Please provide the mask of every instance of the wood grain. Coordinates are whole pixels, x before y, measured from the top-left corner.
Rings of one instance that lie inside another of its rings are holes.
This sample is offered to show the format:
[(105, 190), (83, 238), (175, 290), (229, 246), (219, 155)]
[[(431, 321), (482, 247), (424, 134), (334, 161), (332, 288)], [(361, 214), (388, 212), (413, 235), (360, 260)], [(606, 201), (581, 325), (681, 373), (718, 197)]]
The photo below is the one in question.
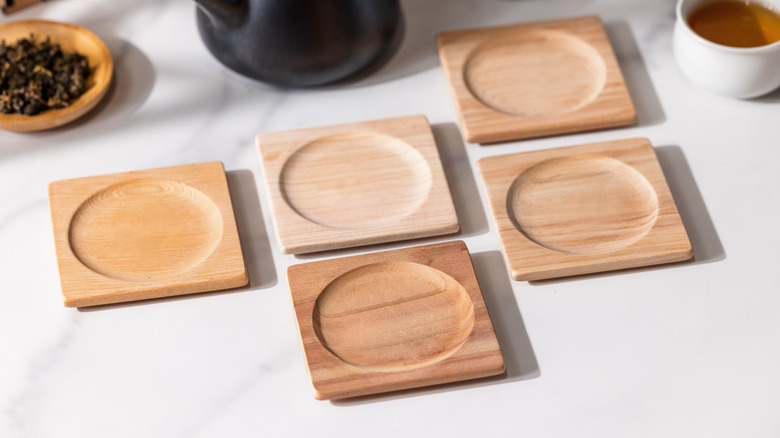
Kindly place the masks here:
[(636, 123), (636, 113), (605, 30), (598, 17), (580, 17), (569, 19), (449, 32), (437, 36), (440, 57), (466, 140), (470, 142), (487, 143), (628, 125)]
[(52, 183), (49, 187), (49, 196), (64, 303), (67, 307), (81, 307), (217, 290), (245, 285), (248, 281), (223, 166), (217, 162), (212, 162), (83, 178)]
[(660, 166), (648, 140), (640, 138), (482, 158), (479, 165), (508, 265), (515, 280), (538, 280), (686, 260), (693, 256), (691, 245)]
[(465, 244), (461, 241), (437, 244), (291, 266), (288, 270), (288, 282), (309, 375), (316, 399), (337, 399), (476, 378), (499, 374), (504, 371), (503, 358)]
[(290, 255), (458, 232), (459, 227), (452, 200), (430, 127), (423, 115), (391, 119), (282, 132), (260, 134), (257, 139), (272, 207), (275, 228), (282, 252)]
[(23, 132), (51, 129), (71, 122), (88, 113), (105, 97), (113, 75), (113, 60), (107, 47), (97, 36), (83, 28), (72, 24), (40, 20), (22, 20), (0, 25), (0, 40), (5, 40), (9, 45), (23, 38), (29, 38), (31, 33), (41, 39), (50, 38), (52, 42), (60, 44), (62, 51), (69, 53), (77, 52), (88, 58), (92, 72), (87, 81), (87, 91), (65, 108), (48, 110), (34, 116), (19, 114), (0, 114), (0, 129)]

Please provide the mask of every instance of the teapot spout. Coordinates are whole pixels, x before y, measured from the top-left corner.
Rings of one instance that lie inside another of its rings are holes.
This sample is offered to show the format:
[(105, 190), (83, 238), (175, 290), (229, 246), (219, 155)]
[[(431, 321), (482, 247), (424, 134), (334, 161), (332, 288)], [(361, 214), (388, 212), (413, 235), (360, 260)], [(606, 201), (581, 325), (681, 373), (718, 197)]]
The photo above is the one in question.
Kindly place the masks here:
[(248, 12), (248, 0), (195, 0), (201, 10), (208, 16), (215, 27), (226, 29), (232, 29), (240, 26), (246, 19)]

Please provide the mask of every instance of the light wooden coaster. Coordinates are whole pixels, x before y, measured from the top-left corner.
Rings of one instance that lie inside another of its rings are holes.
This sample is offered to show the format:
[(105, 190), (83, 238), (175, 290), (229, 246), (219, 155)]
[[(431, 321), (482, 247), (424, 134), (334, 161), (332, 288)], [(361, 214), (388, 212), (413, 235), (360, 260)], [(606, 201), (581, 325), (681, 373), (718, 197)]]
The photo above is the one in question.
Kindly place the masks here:
[(443, 33), (437, 36), (440, 57), (456, 107), (464, 137), (470, 142), (487, 143), (628, 125), (636, 123), (636, 113), (612, 48), (600, 19), (594, 16)]
[(681, 261), (693, 257), (692, 248), (653, 148), (647, 139), (639, 138), (483, 158), (478, 162), (512, 278), (516, 280), (537, 280)]
[(257, 139), (272, 208), (277, 236), (284, 254), (297, 254), (453, 233), (459, 230), (457, 217), (430, 126), (424, 116), (412, 116), (384, 120), (262, 134)]
[(231, 288), (245, 285), (248, 281), (224, 169), (220, 162), (212, 162), (83, 178), (50, 183), (49, 196), (57, 255), (65, 307), (80, 307), (147, 299)]
[(496, 375), (504, 371), (503, 358), (465, 244), (461, 241), (443, 243), (291, 266), (288, 270), (288, 281), (305, 358), (315, 397), (319, 399), (337, 399)]

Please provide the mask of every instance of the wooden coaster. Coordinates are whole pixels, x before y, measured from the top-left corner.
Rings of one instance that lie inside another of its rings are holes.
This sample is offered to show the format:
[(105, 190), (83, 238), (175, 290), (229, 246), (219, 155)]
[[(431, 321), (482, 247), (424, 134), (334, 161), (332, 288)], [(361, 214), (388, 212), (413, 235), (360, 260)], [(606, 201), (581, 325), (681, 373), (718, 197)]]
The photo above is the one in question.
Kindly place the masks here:
[(692, 248), (653, 148), (647, 139), (639, 138), (483, 158), (478, 162), (511, 275), (516, 280), (537, 280), (681, 261), (693, 257)]
[(290, 266), (288, 270), (288, 282), (309, 375), (316, 399), (338, 399), (496, 375), (504, 371), (503, 358), (465, 245), (461, 240), (443, 243)]
[(263, 134), (257, 137), (278, 238), (283, 254), (297, 254), (453, 233), (459, 230), (457, 217), (430, 126), (423, 115), (383, 120)]
[(224, 169), (220, 162), (212, 162), (83, 178), (50, 183), (49, 196), (57, 255), (65, 307), (80, 307), (147, 299), (231, 288), (246, 285), (248, 281)]
[(618, 63), (599, 17), (591, 16), (508, 26), (448, 32), (437, 36), (440, 57), (456, 107), (464, 137), (470, 142), (487, 143), (628, 125), (636, 123), (636, 112), (626, 87)]

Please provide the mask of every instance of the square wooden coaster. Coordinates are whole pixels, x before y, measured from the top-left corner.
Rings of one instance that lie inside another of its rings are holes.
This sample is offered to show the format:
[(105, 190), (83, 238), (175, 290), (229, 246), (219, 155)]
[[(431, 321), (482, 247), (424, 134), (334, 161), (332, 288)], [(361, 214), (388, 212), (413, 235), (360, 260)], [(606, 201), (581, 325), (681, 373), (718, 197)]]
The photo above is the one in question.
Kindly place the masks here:
[(276, 232), (283, 254), (298, 254), (453, 233), (459, 230), (458, 220), (430, 126), (424, 116), (412, 116), (374, 121), (262, 134), (257, 139), (270, 199)]
[(231, 288), (246, 285), (248, 280), (223, 165), (218, 162), (203, 163), (90, 177), (54, 182), (49, 185), (49, 198), (58, 263), (65, 306), (80, 307), (164, 297)]
[(691, 245), (660, 166), (650, 143), (646, 138), (631, 139), (482, 158), (478, 163), (512, 278), (516, 280), (537, 280), (681, 261), (693, 257)]
[(290, 266), (288, 270), (288, 282), (307, 367), (316, 399), (338, 399), (497, 375), (504, 371), (504, 361), (465, 245), (461, 240), (443, 243)]
[(600, 19), (594, 16), (442, 33), (437, 36), (440, 58), (456, 107), (464, 137), (470, 142), (488, 143), (636, 124), (636, 113), (614, 53)]

